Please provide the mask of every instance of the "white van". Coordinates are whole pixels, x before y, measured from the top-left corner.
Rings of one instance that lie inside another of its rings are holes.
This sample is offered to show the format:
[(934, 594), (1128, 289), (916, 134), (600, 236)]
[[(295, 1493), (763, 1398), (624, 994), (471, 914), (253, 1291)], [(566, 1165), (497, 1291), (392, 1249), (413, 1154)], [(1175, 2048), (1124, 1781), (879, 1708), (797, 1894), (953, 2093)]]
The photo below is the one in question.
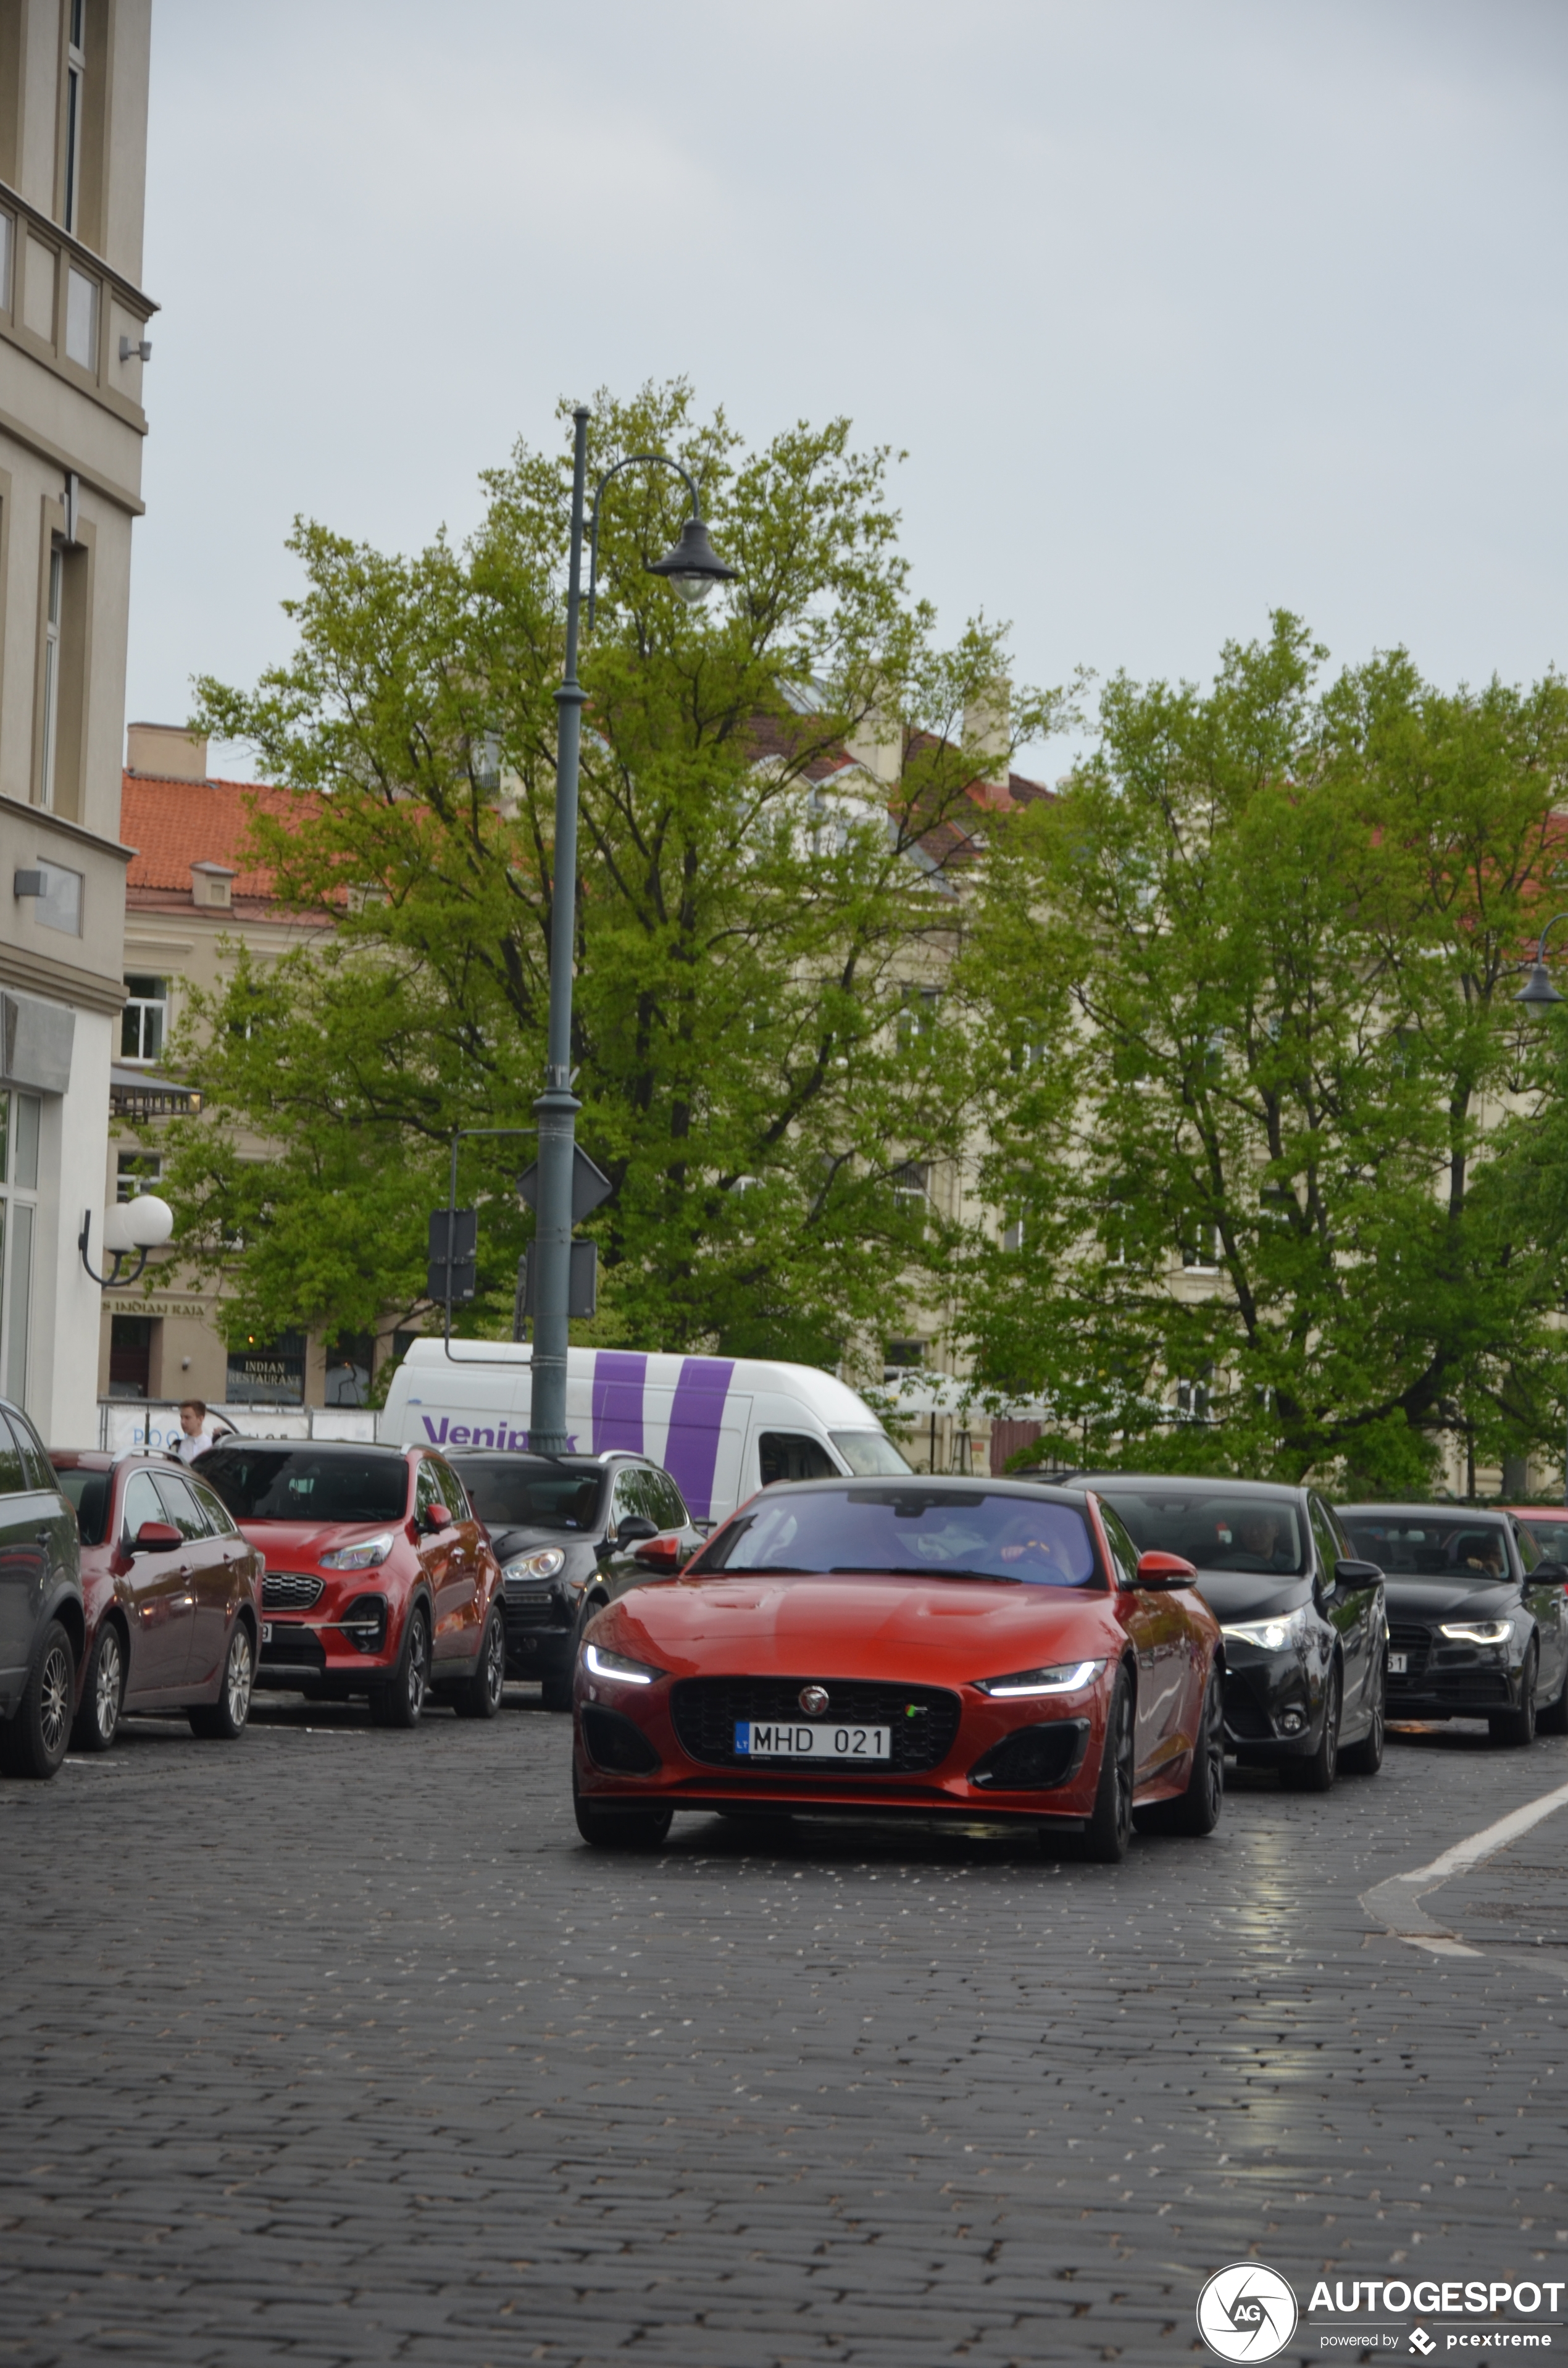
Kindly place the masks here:
[[(821, 1370), (781, 1362), (575, 1348), (568, 1351), (567, 1424), (569, 1452), (597, 1453), (618, 1448), (643, 1454), (672, 1473), (695, 1520), (719, 1521), (758, 1487), (777, 1480), (904, 1473), (909, 1467), (867, 1404), (846, 1385)], [(506, 1343), (455, 1341), (415, 1339), (394, 1375), (377, 1429), (381, 1440), (450, 1449), (527, 1450), (531, 1400), (531, 1347)]]

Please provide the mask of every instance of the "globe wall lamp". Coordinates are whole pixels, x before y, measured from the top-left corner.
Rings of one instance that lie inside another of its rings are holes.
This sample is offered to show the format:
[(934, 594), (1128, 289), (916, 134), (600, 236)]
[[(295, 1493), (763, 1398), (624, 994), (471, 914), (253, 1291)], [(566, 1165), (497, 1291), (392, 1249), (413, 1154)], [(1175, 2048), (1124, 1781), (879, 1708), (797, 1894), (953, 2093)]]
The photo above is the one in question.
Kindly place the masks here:
[[(89, 1258), (91, 1209), (85, 1210), (77, 1247), (87, 1274), (102, 1288), (129, 1286), (141, 1277), (152, 1249), (165, 1246), (172, 1236), (175, 1217), (169, 1204), (154, 1194), (141, 1194), (125, 1202), (116, 1202), (106, 1210), (103, 1227), (104, 1249), (114, 1261), (108, 1275), (96, 1271)], [(121, 1273), (122, 1260), (139, 1252), (137, 1265), (128, 1273)]]
[[(572, 1090), (571, 1031), (581, 714), (585, 700), (577, 674), (589, 409), (574, 409), (574, 445), (564, 671), (557, 692), (558, 740), (546, 1087), (534, 1105), (539, 1121), (534, 1281), (535, 1301), (529, 1430), (529, 1447), (551, 1455), (567, 1451), (566, 1395), (575, 1116), (581, 1106)], [(629, 455), (606, 472), (596, 488), (592, 505), (588, 622), (592, 626), (597, 588), (597, 549), (600, 502), (611, 479), (634, 465), (673, 469), (687, 486), (693, 507), (676, 546), (659, 561), (644, 563), (648, 573), (663, 577), (684, 601), (693, 606), (737, 574), (712, 551), (694, 481), (683, 467), (665, 454)]]
[(1537, 957), (1515, 999), (1529, 1007), (1544, 1008), (1562, 1002), (1564, 998), (1554, 986), (1545, 963), (1546, 940), (1551, 929), (1568, 917), (1568, 913), (1562, 913), (1550, 919), (1540, 934)]

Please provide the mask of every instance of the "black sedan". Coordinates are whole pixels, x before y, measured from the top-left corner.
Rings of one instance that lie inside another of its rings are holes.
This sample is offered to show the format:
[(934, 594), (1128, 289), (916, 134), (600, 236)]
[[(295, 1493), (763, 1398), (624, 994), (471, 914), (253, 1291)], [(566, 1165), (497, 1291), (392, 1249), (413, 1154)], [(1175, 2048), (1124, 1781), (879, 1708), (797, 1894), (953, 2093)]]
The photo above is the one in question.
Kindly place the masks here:
[(450, 1456), (488, 1532), (504, 1577), (507, 1676), (540, 1682), (545, 1707), (567, 1713), (572, 1705), (572, 1674), (577, 1633), (587, 1610), (597, 1609), (628, 1585), (675, 1570), (703, 1543), (673, 1478), (664, 1469), (630, 1452), (548, 1456), (480, 1451)]
[(1242, 1765), (1274, 1765), (1289, 1789), (1329, 1790), (1338, 1768), (1370, 1775), (1381, 1765), (1385, 1727), (1386, 1621), (1381, 1571), (1362, 1558), (1324, 1500), (1309, 1488), (1262, 1483), (1107, 1473), (1080, 1476), (1120, 1517), (1139, 1551), (1164, 1550), (1186, 1557), (1198, 1570), (1196, 1586), (1221, 1623), (1226, 1659), (1224, 1710), (1227, 1748)]
[(1424, 1721), (1459, 1717), (1485, 1718), (1497, 1742), (1527, 1746), (1538, 1729), (1568, 1733), (1568, 1566), (1546, 1557), (1517, 1518), (1506, 1512), (1413, 1504), (1342, 1506), (1338, 1512), (1359, 1554), (1376, 1561), (1384, 1571), (1390, 1620), (1390, 1715)]

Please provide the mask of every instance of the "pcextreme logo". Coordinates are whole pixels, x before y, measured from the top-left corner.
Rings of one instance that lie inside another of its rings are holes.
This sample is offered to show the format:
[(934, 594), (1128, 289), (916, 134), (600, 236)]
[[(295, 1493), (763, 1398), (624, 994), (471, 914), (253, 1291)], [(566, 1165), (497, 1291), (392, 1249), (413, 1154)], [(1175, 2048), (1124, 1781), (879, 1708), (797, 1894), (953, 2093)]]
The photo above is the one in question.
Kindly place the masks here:
[(1290, 2339), (1297, 2326), (1298, 2307), (1295, 2293), (1282, 2275), (1264, 2264), (1251, 2261), (1226, 2266), (1209, 2279), (1199, 2298), (1197, 2316), (1199, 2333), (1211, 2351), (1229, 2362), (1264, 2362), (1275, 2358)]

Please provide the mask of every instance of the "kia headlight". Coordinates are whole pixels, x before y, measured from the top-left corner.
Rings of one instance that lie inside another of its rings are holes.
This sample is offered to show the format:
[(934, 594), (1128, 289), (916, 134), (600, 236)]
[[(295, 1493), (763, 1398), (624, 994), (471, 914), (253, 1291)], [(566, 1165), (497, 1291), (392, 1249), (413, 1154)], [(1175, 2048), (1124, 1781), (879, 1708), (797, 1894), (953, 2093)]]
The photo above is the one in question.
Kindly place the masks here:
[(357, 1543), (324, 1553), (317, 1557), (318, 1566), (323, 1569), (338, 1570), (356, 1570), (377, 1566), (383, 1563), (394, 1549), (397, 1532), (388, 1531)]
[(1258, 1622), (1221, 1624), (1221, 1634), (1225, 1638), (1272, 1652), (1279, 1651), (1306, 1636), (1310, 1624), (1308, 1612), (1302, 1608), (1289, 1614)]
[(665, 1673), (660, 1669), (608, 1651), (591, 1643), (585, 1647), (585, 1666), (591, 1676), (615, 1684), (648, 1685)]
[(997, 1700), (1034, 1698), (1068, 1693), (1082, 1689), (1105, 1665), (1103, 1657), (1037, 1668), (974, 1681), (978, 1690)]
[(1511, 1634), (1511, 1623), (1506, 1620), (1440, 1623), (1438, 1634), (1446, 1639), (1483, 1645), (1495, 1645), (1506, 1643)]
[(560, 1572), (566, 1559), (563, 1550), (555, 1546), (540, 1548), (508, 1560), (503, 1566), (503, 1576), (505, 1579), (533, 1580), (548, 1579)]

